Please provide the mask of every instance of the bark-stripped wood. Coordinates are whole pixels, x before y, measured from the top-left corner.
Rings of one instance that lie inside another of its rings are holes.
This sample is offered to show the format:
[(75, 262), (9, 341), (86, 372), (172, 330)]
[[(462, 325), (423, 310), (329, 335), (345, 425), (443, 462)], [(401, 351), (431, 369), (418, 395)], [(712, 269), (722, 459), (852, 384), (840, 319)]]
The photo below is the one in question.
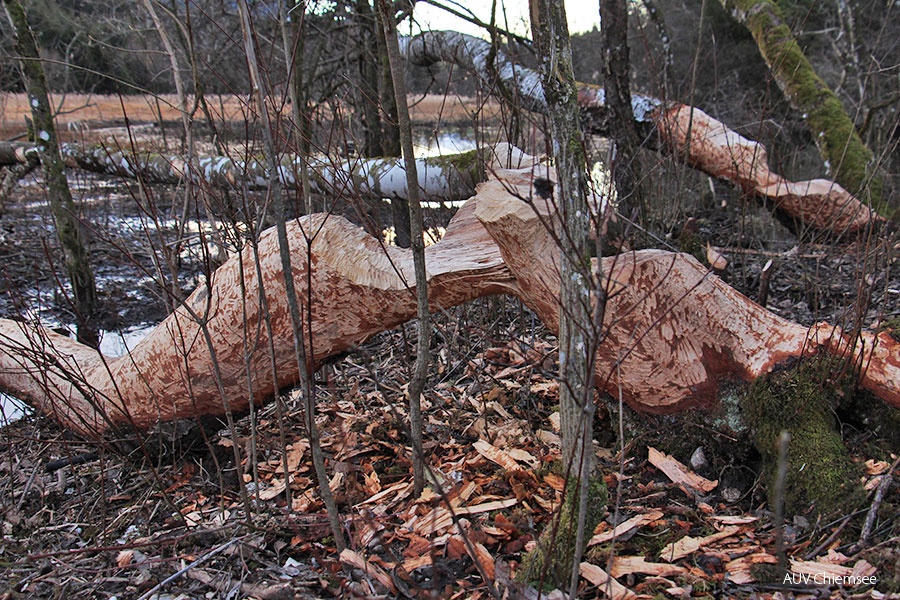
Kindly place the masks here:
[[(726, 284), (690, 255), (657, 250), (644, 250), (602, 259), (609, 295), (604, 326), (608, 328), (595, 363), (598, 387), (617, 397), (620, 384), (625, 401), (638, 410), (656, 414), (716, 403), (721, 380), (737, 378), (748, 381), (765, 374), (785, 359), (824, 350), (839, 355), (853, 354), (857, 364), (869, 366), (862, 371), (861, 385), (892, 405), (900, 407), (900, 345), (887, 333), (863, 333), (858, 341), (849, 339), (841, 330), (822, 323), (810, 329), (772, 314)], [(514, 201), (511, 197), (531, 198), (532, 169), (504, 172), (503, 181), (493, 180), (478, 187), (476, 214), (498, 245), (504, 260), (517, 280), (522, 298), (551, 330), (559, 320), (559, 270), (557, 246), (545, 229), (552, 212), (546, 202), (534, 195), (532, 202)]]
[(765, 149), (761, 144), (745, 138), (700, 110), (684, 105), (676, 105), (659, 111), (655, 117), (660, 138), (672, 152), (694, 167), (718, 178), (732, 182), (746, 192), (767, 198), (780, 210), (802, 223), (839, 234), (857, 232), (883, 220), (837, 183), (824, 179), (793, 182), (770, 170)]
[[(210, 287), (201, 286), (127, 355), (119, 358), (102, 357), (98, 352), (44, 328), (9, 320), (0, 320), (0, 387), (80, 433), (91, 437), (117, 423), (149, 428), (159, 421), (202, 415), (223, 415), (226, 405), (235, 411), (246, 410), (252, 397), (258, 406), (278, 389), (296, 384), (299, 378), (275, 232), (269, 229), (259, 240), (262, 281), (256, 280), (252, 249), (248, 248), (214, 272)], [(289, 228), (295, 282), (306, 311), (312, 308), (312, 356), (316, 362), (351, 348), (376, 333), (397, 326), (416, 315), (413, 265), (408, 251), (384, 246), (341, 217), (317, 214), (292, 222)], [(474, 204), (459, 210), (442, 241), (426, 250), (431, 308), (439, 310), (485, 295), (513, 292), (517, 290), (495, 247), (473, 215)], [(267, 295), (280, 381), (272, 382), (265, 332), (259, 310), (259, 289)], [(255, 343), (250, 350), (249, 373), (254, 389), (248, 390), (243, 331)], [(223, 398), (214, 379), (212, 361), (217, 359), (222, 375)], [(311, 283), (307, 288), (307, 236), (314, 238), (310, 249)], [(209, 332), (215, 358), (204, 340), (201, 321)]]
[[(252, 396), (257, 404), (273, 396), (274, 390), (295, 384), (299, 378), (274, 231), (269, 231), (258, 242), (263, 281), (257, 281), (250, 248), (215, 271), (210, 287), (200, 287), (127, 356), (112, 359), (47, 329), (0, 319), (0, 387), (87, 437), (129, 422), (141, 429), (171, 419), (246, 409)], [(900, 345), (887, 332), (853, 339), (825, 323), (808, 328), (775, 316), (729, 287), (689, 255), (650, 250), (603, 259), (610, 295), (605, 324), (609, 329), (595, 365), (599, 387), (616, 395), (620, 384), (625, 400), (637, 410), (660, 413), (715, 403), (723, 379), (754, 379), (786, 359), (822, 350), (839, 355), (853, 354), (861, 369), (861, 386), (900, 409)], [(533, 175), (553, 175), (537, 165), (514, 171), (491, 169), (500, 178), (481, 185), (477, 195), (456, 214), (443, 241), (427, 249), (429, 300), (434, 310), (491, 294), (510, 293), (520, 296), (553, 331), (559, 323), (559, 251), (544, 225), (550, 212), (520, 199), (531, 197)], [(295, 221), (290, 228), (294, 275), (302, 298), (309, 289), (312, 311), (312, 357), (320, 361), (415, 316), (415, 292), (404, 283), (413, 281), (410, 251), (385, 247), (342, 218), (318, 214)], [(269, 300), (279, 375), (279, 382), (272, 382), (258, 303), (260, 286)], [(213, 377), (211, 355), (196, 315), (205, 323), (222, 376), (223, 398)], [(248, 391), (243, 330), (253, 341), (249, 366), (253, 389)], [(307, 289), (307, 248), (304, 235), (312, 236), (310, 283)]]

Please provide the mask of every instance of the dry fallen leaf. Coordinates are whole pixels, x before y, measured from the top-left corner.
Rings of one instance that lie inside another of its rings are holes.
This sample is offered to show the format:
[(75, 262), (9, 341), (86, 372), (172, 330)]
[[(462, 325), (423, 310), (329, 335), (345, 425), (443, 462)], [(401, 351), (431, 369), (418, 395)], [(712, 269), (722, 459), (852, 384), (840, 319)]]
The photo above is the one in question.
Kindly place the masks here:
[(666, 563), (655, 563), (647, 562), (643, 556), (616, 556), (613, 560), (612, 566), (609, 573), (614, 577), (618, 578), (633, 573), (664, 577), (673, 576), (685, 575), (689, 573), (688, 569), (680, 566)]
[(672, 562), (676, 561), (684, 557), (689, 555), (703, 547), (712, 543), (739, 533), (742, 529), (738, 526), (730, 526), (719, 532), (702, 538), (697, 538), (686, 536), (664, 547), (659, 554), (660, 558)]
[(605, 592), (607, 596), (613, 600), (630, 600), (638, 598), (636, 594), (624, 586), (598, 566), (586, 562), (582, 562), (579, 567), (579, 571), (582, 577)]
[(481, 438), (473, 444), (476, 451), (481, 455), (508, 471), (519, 471), (523, 469), (509, 454), (486, 441)]
[(396, 595), (397, 590), (391, 577), (381, 568), (369, 562), (361, 555), (349, 549), (346, 549), (340, 553), (340, 561), (344, 564), (361, 570), (378, 581), (383, 587)]
[(118, 553), (116, 558), (116, 562), (119, 567), (123, 568), (131, 564), (134, 558), (134, 550), (123, 550)]
[(623, 522), (611, 530), (596, 534), (588, 541), (588, 546), (590, 546), (606, 542), (622, 535), (636, 528), (657, 520), (663, 517), (663, 512), (659, 510), (653, 510), (647, 513), (634, 516)]
[(886, 461), (881, 461), (873, 459), (869, 459), (865, 461), (866, 471), (868, 475), (880, 475), (887, 472), (890, 467), (890, 463)]
[(381, 486), (380, 479), (377, 472), (373, 470), (370, 474), (364, 475), (365, 483), (365, 488), (368, 494), (376, 494), (381, 490)]

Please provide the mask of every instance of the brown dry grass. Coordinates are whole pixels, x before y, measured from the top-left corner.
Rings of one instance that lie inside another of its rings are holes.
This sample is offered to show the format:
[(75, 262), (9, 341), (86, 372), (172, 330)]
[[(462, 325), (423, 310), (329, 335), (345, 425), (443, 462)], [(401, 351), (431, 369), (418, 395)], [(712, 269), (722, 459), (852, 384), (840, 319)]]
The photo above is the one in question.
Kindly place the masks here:
[[(173, 95), (145, 96), (110, 96), (79, 94), (51, 95), (51, 102), (58, 112), (57, 125), (61, 140), (73, 139), (78, 131), (124, 124), (126, 119), (133, 124), (180, 120), (177, 97)], [(429, 95), (410, 97), (412, 119), (418, 123), (470, 121), (477, 112), (481, 118), (493, 119), (499, 116), (500, 108), (496, 100), (480, 101), (469, 97)], [(26, 94), (0, 94), (0, 139), (10, 140), (23, 137), (26, 133), (26, 118), (31, 116)], [(226, 122), (243, 120), (248, 111), (246, 98), (237, 96), (214, 96), (208, 98), (214, 119)]]
[(495, 99), (479, 99), (468, 97), (451, 95), (447, 96), (431, 95), (410, 97), (409, 101), (412, 121), (422, 123), (471, 121), (476, 114), (482, 119), (500, 119), (500, 103)]
[[(81, 94), (53, 94), (50, 102), (57, 112), (57, 128), (62, 139), (72, 138), (74, 133), (86, 129), (124, 124), (127, 120), (133, 124), (163, 121), (178, 121), (180, 117), (177, 107), (177, 97), (173, 95), (145, 96), (112, 96)], [(0, 138), (12, 139), (26, 134), (25, 119), (31, 116), (26, 94), (0, 94)], [(217, 96), (210, 99), (210, 107), (217, 119), (228, 121), (242, 118), (242, 99), (236, 96)]]

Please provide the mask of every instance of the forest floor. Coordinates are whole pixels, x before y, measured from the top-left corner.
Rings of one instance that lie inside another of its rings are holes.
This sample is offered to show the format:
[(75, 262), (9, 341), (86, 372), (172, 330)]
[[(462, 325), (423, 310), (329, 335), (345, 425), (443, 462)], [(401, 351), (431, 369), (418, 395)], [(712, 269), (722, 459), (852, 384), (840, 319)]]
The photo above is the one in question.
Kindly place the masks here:
[[(302, 598), (357, 597), (446, 598), (535, 597), (511, 580), (522, 556), (557, 514), (566, 480), (552, 466), (559, 457), (556, 341), (526, 307), (511, 298), (486, 298), (438, 316), (428, 391), (425, 395), (427, 456), (433, 485), (420, 497), (413, 497), (404, 391), (415, 355), (413, 326), (377, 335), (361, 351), (328, 363), (316, 374), (318, 419), (350, 550), (338, 555), (314, 482), (299, 399), (293, 394), (238, 421), (235, 430), (213, 422), (95, 446), (76, 438), (47, 419), (29, 416), (0, 430), (0, 598)], [(798, 514), (777, 528), (759, 473), (761, 461), (747, 434), (713, 429), (702, 413), (663, 418), (637, 415), (608, 398), (598, 398), (594, 446), (610, 495), (607, 514), (593, 533), (583, 568), (578, 597), (651, 598), (900, 598), (900, 491), (895, 483), (877, 503), (874, 490), (897, 470), (897, 441), (847, 414), (836, 414), (843, 437), (869, 495), (855, 511), (834, 515)], [(686, 233), (721, 250), (729, 264), (719, 275), (755, 299), (762, 265), (776, 261), (767, 306), (782, 316), (807, 324), (819, 321), (876, 328), (900, 314), (900, 268), (897, 239), (830, 241), (786, 230), (764, 209), (718, 196), (667, 218), (658, 242), (678, 247)], [(75, 193), (92, 233), (92, 253), (107, 317), (102, 326), (113, 335), (160, 321), (166, 311), (158, 281), (159, 248), (166, 247), (170, 214), (180, 209), (177, 191), (162, 191), (148, 204), (144, 189), (104, 178), (70, 172)], [(39, 178), (29, 175), (17, 188), (0, 219), (1, 317), (30, 316), (61, 326), (73, 320), (60, 289), (52, 225)], [(197, 245), (187, 244), (178, 256), (179, 286), (188, 291), (201, 279), (206, 265)], [(776, 532), (782, 535), (792, 583), (770, 570), (779, 559)], [(868, 586), (833, 585), (822, 579), (869, 576)], [(860, 532), (873, 505), (877, 510), (870, 536), (860, 545)], [(602, 586), (603, 570), (617, 579), (615, 587)], [(447, 219), (447, 212), (433, 213), (434, 226)], [(235, 463), (235, 445), (242, 455), (240, 470)], [(353, 218), (353, 207), (335, 208)]]

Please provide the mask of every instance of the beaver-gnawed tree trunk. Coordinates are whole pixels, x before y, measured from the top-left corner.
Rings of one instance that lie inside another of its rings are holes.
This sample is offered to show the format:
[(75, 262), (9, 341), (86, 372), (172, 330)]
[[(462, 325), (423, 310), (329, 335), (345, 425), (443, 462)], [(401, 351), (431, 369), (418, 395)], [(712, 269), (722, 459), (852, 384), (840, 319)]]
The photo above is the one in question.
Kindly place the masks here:
[[(278, 389), (298, 384), (301, 375), (292, 347), (292, 330), (276, 236), (271, 231), (261, 236), (256, 254), (251, 247), (213, 273), (210, 286), (198, 289), (129, 354), (120, 358), (103, 357), (95, 350), (39, 326), (0, 319), (0, 388), (21, 398), (74, 431), (96, 439), (109, 429), (149, 428), (160, 421), (245, 410), (271, 399)], [(859, 385), (896, 408), (900, 408), (900, 345), (890, 332), (849, 336), (826, 323), (807, 328), (776, 316), (735, 291), (690, 256), (651, 249), (602, 259), (603, 285), (609, 292), (603, 338), (593, 365), (596, 386), (640, 411), (668, 414), (694, 407), (714, 408), (721, 400), (723, 382), (758, 379), (793, 358), (817, 354), (838, 356), (857, 369)], [(486, 182), (450, 223), (444, 239), (427, 249), (428, 297), (434, 311), (489, 294), (511, 293), (520, 297), (554, 331), (560, 320), (560, 256), (556, 239), (546, 227), (556, 209), (533, 196), (535, 165), (516, 171), (490, 169), (499, 179)], [(416, 315), (411, 252), (383, 245), (342, 218), (318, 214), (292, 221), (287, 230), (295, 280), (309, 332), (311, 361), (317, 362), (353, 347), (376, 333), (394, 327)], [(749, 405), (760, 417), (758, 442), (765, 455), (764, 421), (785, 422), (778, 415), (796, 396), (772, 393), (772, 400), (756, 395)], [(832, 465), (848, 463), (819, 451), (807, 467), (834, 481)], [(816, 434), (836, 439), (824, 414)], [(796, 426), (797, 439), (809, 437), (809, 417)], [(259, 325), (268, 316), (268, 328)]]
[[(263, 402), (277, 390), (299, 382), (276, 237), (272, 230), (259, 239), (260, 280), (251, 248), (231, 259), (213, 274), (210, 287), (201, 286), (124, 358), (103, 357), (95, 350), (39, 326), (0, 319), (0, 387), (89, 438), (113, 427), (149, 428), (160, 421), (224, 412), (224, 393), (235, 411), (247, 409), (247, 375), (253, 379), (254, 401)], [(754, 380), (791, 357), (820, 352), (851, 357), (861, 368), (859, 385), (894, 407), (900, 408), (900, 344), (887, 332), (850, 337), (830, 325), (801, 326), (774, 315), (731, 288), (688, 255), (648, 249), (603, 259), (603, 271), (610, 290), (605, 339), (594, 363), (598, 388), (622, 398), (636, 410), (660, 414), (718, 403), (720, 382), (727, 379)], [(544, 222), (550, 208), (521, 202), (533, 190), (533, 165), (516, 172), (492, 167), (497, 178), (480, 186), (478, 194), (457, 212), (443, 240), (425, 250), (431, 310), (449, 307), (486, 295), (508, 293), (519, 296), (555, 332), (559, 319), (559, 255)], [(318, 214), (292, 221), (288, 230), (291, 252), (300, 253), (292, 266), (299, 297), (312, 299), (310, 360), (317, 363), (412, 318), (416, 313), (414, 293), (407, 284), (414, 280), (410, 251), (384, 246), (340, 217)], [(234, 323), (256, 327), (262, 317), (258, 301), (260, 287), (267, 291), (279, 380), (272, 382), (267, 339), (258, 339), (245, 363), (244, 335)], [(224, 380), (219, 388), (212, 373), (209, 352), (199, 333), (201, 324), (209, 331)], [(309, 249), (313, 270), (307, 273), (305, 256)], [(314, 239), (308, 249), (304, 231)]]
[[(668, 150), (681, 160), (711, 175), (726, 180), (748, 192), (767, 198), (786, 215), (804, 224), (839, 235), (863, 231), (884, 221), (879, 216), (834, 182), (823, 179), (796, 182), (788, 180), (768, 168), (765, 147), (741, 136), (699, 110), (683, 105), (675, 105), (660, 112), (656, 117), (660, 136)], [(61, 151), (68, 167), (131, 178), (139, 178), (148, 183), (178, 184), (185, 176), (201, 178), (205, 184), (226, 189), (244, 186), (248, 189), (261, 189), (268, 180), (265, 164), (255, 160), (244, 162), (220, 156), (200, 157), (198, 171), (188, 171), (182, 156), (140, 152), (128, 153), (99, 146), (85, 147), (74, 144), (63, 144)], [(341, 160), (286, 155), (281, 160), (279, 175), (286, 189), (301, 186), (300, 165), (307, 165), (311, 190), (317, 193), (381, 199), (407, 196), (406, 181), (401, 158)], [(416, 159), (419, 184), (426, 196), (433, 200), (451, 201), (468, 198), (474, 193), (475, 183), (483, 179), (482, 161), (475, 150), (464, 154)], [(40, 158), (34, 144), (0, 143), (0, 165), (21, 164)]]

